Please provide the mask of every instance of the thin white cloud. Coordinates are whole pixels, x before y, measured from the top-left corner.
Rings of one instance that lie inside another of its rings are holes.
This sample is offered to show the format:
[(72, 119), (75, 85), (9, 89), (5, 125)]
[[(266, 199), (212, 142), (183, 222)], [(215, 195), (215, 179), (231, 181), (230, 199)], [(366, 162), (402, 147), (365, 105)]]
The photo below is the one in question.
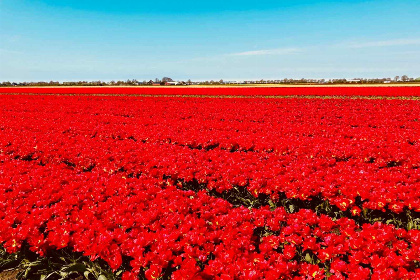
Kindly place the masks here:
[(235, 53), (229, 54), (232, 56), (250, 56), (269, 55), (279, 55), (294, 54), (301, 53), (302, 51), (302, 49), (298, 48), (279, 48), (277, 49), (270, 49), (260, 50), (250, 51)]
[(15, 54), (22, 54), (22, 52), (13, 50), (4, 49), (0, 48), (0, 54), (7, 54), (5, 55), (12, 54), (10, 55)]
[(374, 73), (395, 72), (393, 73), (403, 72), (409, 70), (416, 70), (416, 68), (411, 69), (410, 67), (400, 68), (402, 67), (389, 67), (385, 68), (377, 67), (340, 67), (328, 66), (322, 67), (307, 67), (285, 68), (281, 68), (277, 70), (288, 72), (286, 71), (293, 72), (309, 72), (322, 73), (326, 72), (333, 73)]
[(356, 42), (344, 44), (344, 43), (339, 45), (343, 46), (344, 45), (350, 48), (364, 48), (379, 47), (398, 46), (419, 45), (420, 45), (420, 38), (418, 39), (414, 38), (416, 39), (398, 39), (382, 41), (361, 42)]

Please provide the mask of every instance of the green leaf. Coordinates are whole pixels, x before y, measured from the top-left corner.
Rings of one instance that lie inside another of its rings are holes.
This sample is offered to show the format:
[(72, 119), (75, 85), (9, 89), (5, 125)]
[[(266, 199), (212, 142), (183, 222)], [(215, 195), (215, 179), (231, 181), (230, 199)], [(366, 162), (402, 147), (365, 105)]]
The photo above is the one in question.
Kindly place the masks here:
[(407, 229), (410, 230), (413, 228), (413, 223), (411, 220), (407, 225)]
[(99, 276), (97, 280), (107, 280), (107, 279), (103, 274)]
[(270, 211), (271, 209), (273, 211), (276, 207), (276, 206), (272, 200), (270, 198), (268, 201), (270, 207)]
[(61, 271), (66, 272), (75, 272), (84, 273), (86, 270), (86, 266), (80, 263), (74, 263), (67, 266), (62, 269), (61, 270)]
[(290, 204), (289, 207), (289, 212), (292, 213), (294, 212), (295, 208), (293, 204)]
[(36, 260), (38, 261), (30, 262), (26, 265), (29, 267), (37, 266), (42, 264), (42, 261), (40, 260)]
[(363, 208), (362, 213), (365, 218), (367, 214), (367, 208)]
[(53, 275), (58, 275), (58, 273), (54, 272), (51, 273), (45, 276), (42, 280), (47, 280)]
[(89, 279), (89, 274), (91, 274), (91, 272), (87, 270), (86, 271), (85, 270), (83, 274), (86, 279)]
[(306, 253), (305, 257), (305, 261), (309, 263), (312, 263), (312, 258), (309, 253)]
[(388, 225), (390, 224), (395, 220), (392, 219), (390, 219), (386, 221), (387, 226)]

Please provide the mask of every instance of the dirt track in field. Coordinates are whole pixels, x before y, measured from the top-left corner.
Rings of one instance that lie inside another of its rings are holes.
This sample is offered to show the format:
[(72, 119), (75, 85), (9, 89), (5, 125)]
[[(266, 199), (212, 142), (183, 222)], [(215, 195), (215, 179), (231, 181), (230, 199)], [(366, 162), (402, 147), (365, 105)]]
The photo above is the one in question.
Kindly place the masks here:
[[(157, 86), (122, 86), (124, 85), (116, 86), (109, 86), (111, 85), (103, 86), (27, 86), (23, 88), (64, 88), (62, 87), (71, 88), (135, 88), (163, 88), (167, 89), (172, 88), (265, 88), (263, 87), (272, 88), (294, 88), (292, 87), (302, 88), (313, 87), (311, 88), (324, 87), (376, 87), (420, 87), (420, 83), (400, 83), (396, 84), (238, 84), (216, 85), (197, 85)], [(13, 87), (2, 87), (5, 88), (15, 88)]]
[(116, 94), (108, 93), (100, 94), (92, 93), (90, 94), (74, 93), (75, 94), (67, 93), (0, 93), (0, 95), (15, 95), (38, 96), (63, 96), (104, 97), (152, 97), (157, 98), (161, 97), (170, 98), (170, 97), (177, 98), (227, 98), (231, 99), (236, 98), (247, 98), (256, 99), (260, 98), (264, 99), (289, 99), (293, 98), (306, 99), (375, 99), (398, 100), (420, 100), (420, 96), (355, 96), (341, 95), (343, 96), (335, 95), (276, 95), (192, 95), (186, 94), (182, 95), (160, 94), (124, 94), (114, 93)]
[(0, 272), (0, 280), (14, 280), (18, 279), (16, 278), (17, 274), (21, 271), (18, 269), (11, 269), (9, 270), (5, 270), (7, 271)]

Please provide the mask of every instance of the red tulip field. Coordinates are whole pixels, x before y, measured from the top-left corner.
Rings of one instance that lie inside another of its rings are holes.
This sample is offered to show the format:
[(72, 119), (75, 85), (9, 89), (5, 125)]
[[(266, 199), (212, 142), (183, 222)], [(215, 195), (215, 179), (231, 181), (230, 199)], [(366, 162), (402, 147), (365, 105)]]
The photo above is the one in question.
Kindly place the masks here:
[(302, 88), (0, 88), (0, 271), (17, 267), (20, 279), (124, 279), (272, 279), (420, 279), (420, 87), (319, 87)]
[(0, 88), (0, 93), (19, 94), (44, 94), (42, 95), (50, 94), (54, 95), (58, 94), (65, 95), (130, 95), (155, 96), (199, 96), (216, 97), (220, 96), (227, 97), (237, 96), (244, 97), (284, 97), (305, 96), (309, 97), (326, 96), (345, 96), (352, 97), (356, 96), (385, 97), (420, 97), (420, 86), (368, 86), (364, 87), (356, 86), (335, 86), (331, 87), (325, 86), (283, 87), (250, 87), (246, 86), (240, 87), (235, 87), (223, 86), (221, 87), (168, 87), (164, 88), (160, 87), (24, 87)]

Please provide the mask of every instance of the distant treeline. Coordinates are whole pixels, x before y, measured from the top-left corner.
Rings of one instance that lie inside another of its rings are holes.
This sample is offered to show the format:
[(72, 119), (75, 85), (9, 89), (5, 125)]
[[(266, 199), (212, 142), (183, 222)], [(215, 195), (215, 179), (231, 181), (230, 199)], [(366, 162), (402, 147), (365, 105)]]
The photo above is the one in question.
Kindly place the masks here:
[(348, 79), (293, 79), (271, 80), (256, 80), (234, 81), (217, 80), (203, 81), (192, 81), (189, 79), (186, 81), (175, 81), (167, 77), (160, 79), (139, 81), (135, 79), (122, 81), (121, 80), (115, 81), (113, 80), (108, 82), (104, 81), (71, 81), (63, 82), (53, 81), (45, 82), (47, 81), (27, 82), (10, 82), (8, 81), (0, 83), (0, 87), (7, 87), (18, 86), (22, 87), (27, 86), (148, 86), (152, 85), (156, 86), (161, 85), (220, 85), (245, 84), (367, 84), (390, 83), (416, 83), (420, 82), (420, 78), (411, 78), (405, 75), (401, 76), (397, 76), (393, 78), (384, 78), (366, 79), (362, 78)]

